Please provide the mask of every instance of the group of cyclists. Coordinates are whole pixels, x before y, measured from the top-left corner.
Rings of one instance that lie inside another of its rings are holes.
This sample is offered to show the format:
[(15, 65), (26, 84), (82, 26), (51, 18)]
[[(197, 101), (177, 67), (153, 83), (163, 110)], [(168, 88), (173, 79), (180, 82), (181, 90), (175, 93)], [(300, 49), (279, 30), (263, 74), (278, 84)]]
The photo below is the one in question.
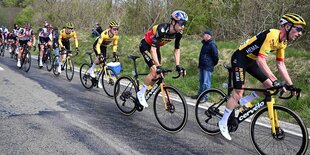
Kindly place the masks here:
[[(287, 46), (287, 42), (294, 40), (301, 36), (306, 25), (305, 21), (300, 15), (293, 13), (287, 13), (282, 16), (280, 20), (280, 29), (269, 29), (259, 33), (246, 41), (234, 52), (231, 58), (231, 62), (233, 73), (233, 89), (232, 94), (228, 100), (222, 119), (217, 123), (222, 134), (226, 139), (231, 140), (228, 129), (227, 124), (228, 119), (232, 111), (240, 101), (241, 107), (256, 98), (264, 95), (257, 92), (253, 92), (249, 95), (243, 97), (243, 90), (245, 82), (245, 72), (247, 72), (261, 82), (264, 88), (277, 87), (283, 87), (282, 90), (286, 91), (283, 85), (273, 73), (266, 63), (268, 55), (272, 52), (276, 52), (276, 57), (277, 67), (282, 78), (291, 89), (295, 88), (284, 63), (285, 54), (285, 50)], [(159, 76), (161, 69), (161, 58), (160, 47), (165, 45), (175, 39), (174, 50), (175, 70), (179, 72), (185, 72), (184, 68), (180, 66), (180, 41), (182, 37), (182, 33), (188, 21), (188, 16), (184, 11), (176, 10), (171, 15), (170, 23), (161, 23), (150, 28), (145, 34), (140, 43), (140, 51), (146, 63), (150, 67), (150, 72), (145, 78), (141, 89), (137, 93), (138, 100), (143, 107), (148, 107), (145, 98), (145, 93), (149, 85), (154, 85), (153, 79)], [(75, 46), (77, 53), (79, 50), (77, 37), (73, 23), (70, 22), (65, 25), (64, 29), (60, 30), (58, 35), (57, 29), (53, 29), (50, 23), (45, 23), (43, 28), (39, 31), (40, 65), (42, 65), (42, 51), (45, 44), (53, 47), (56, 54), (65, 49), (70, 49), (70, 38), (74, 38)], [(96, 54), (96, 59), (88, 72), (90, 76), (95, 77), (94, 68), (99, 64), (105, 61), (108, 46), (112, 46), (113, 56), (117, 56), (118, 36), (119, 24), (114, 21), (110, 21), (108, 29), (102, 31), (93, 44), (93, 49)], [(30, 47), (35, 47), (36, 39), (34, 34), (29, 24), (25, 24), (24, 28), (20, 28), (15, 24), (12, 34), (19, 39), (13, 39), (19, 43), (20, 51), (18, 55), (18, 59), (17, 66), (20, 67), (20, 57), (22, 50), (22, 45), (26, 44)], [(57, 71), (61, 72), (60, 64)], [(2, 37), (4, 31), (0, 31)], [(61, 59), (59, 63), (61, 64)]]

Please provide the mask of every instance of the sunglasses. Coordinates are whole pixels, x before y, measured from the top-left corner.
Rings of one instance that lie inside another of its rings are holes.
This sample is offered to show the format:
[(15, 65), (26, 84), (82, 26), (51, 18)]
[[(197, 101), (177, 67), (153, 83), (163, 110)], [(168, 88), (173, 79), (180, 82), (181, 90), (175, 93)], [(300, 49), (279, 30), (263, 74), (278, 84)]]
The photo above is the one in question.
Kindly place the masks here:
[(120, 29), (118, 28), (112, 28), (112, 30), (117, 31)]
[(293, 26), (291, 26), (295, 28), (297, 32), (303, 32), (303, 28), (301, 27)]
[(184, 26), (188, 23), (185, 21), (177, 21), (178, 25), (180, 26)]

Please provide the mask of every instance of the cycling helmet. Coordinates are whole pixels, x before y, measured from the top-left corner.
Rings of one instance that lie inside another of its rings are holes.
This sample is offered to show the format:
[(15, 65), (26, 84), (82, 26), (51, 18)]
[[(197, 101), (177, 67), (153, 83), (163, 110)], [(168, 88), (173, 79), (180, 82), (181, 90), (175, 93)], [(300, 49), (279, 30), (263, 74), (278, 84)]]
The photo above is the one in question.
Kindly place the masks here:
[(306, 22), (305, 21), (300, 15), (293, 13), (286, 13), (288, 14), (284, 14), (281, 18), (280, 21), (280, 25), (283, 25), (287, 23), (291, 23), (295, 25), (295, 24), (298, 25), (302, 25), (306, 26)]
[(120, 25), (115, 21), (111, 21), (109, 24), (110, 27), (118, 27)]
[(185, 12), (180, 10), (178, 10), (174, 11), (171, 15), (171, 19), (173, 20), (180, 21), (178, 20), (184, 21), (188, 21), (188, 17), (186, 13)]
[(65, 27), (71, 29), (75, 28), (74, 27), (74, 24), (71, 22), (67, 22), (69, 23), (66, 23)]

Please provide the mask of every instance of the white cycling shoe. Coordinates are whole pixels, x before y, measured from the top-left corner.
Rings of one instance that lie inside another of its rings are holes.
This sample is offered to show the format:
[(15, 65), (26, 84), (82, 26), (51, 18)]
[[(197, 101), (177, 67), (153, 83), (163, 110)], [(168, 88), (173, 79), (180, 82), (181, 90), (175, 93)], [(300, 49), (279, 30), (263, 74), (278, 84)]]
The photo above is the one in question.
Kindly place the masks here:
[(224, 123), (220, 120), (218, 124), (220, 130), (222, 135), (228, 140), (231, 140), (232, 139), (229, 133), (228, 129), (227, 124)]
[(148, 107), (148, 105), (145, 99), (144, 93), (137, 92), (137, 97), (140, 103), (143, 107)]
[(17, 67), (21, 67), (21, 62), (19, 61), (17, 61)]
[(61, 65), (59, 65), (57, 69), (59, 74), (60, 72), (61, 74)]
[(99, 78), (98, 84), (98, 88), (103, 88), (102, 84)]

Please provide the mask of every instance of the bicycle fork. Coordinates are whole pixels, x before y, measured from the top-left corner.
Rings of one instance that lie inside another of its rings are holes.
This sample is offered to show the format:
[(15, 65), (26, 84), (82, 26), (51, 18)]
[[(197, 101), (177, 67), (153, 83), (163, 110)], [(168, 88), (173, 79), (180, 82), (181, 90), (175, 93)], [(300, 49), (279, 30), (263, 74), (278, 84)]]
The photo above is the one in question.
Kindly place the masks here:
[[(169, 93), (167, 89), (164, 89), (165, 85), (164, 83), (161, 83), (160, 86), (162, 98), (164, 103), (164, 107), (166, 111), (173, 112), (174, 112), (174, 109), (172, 103), (171, 105), (171, 101)], [(165, 97), (166, 95), (167, 97), (167, 98)]]
[(267, 97), (266, 100), (268, 111), (270, 122), (272, 134), (273, 136), (277, 135), (277, 133), (276, 129), (279, 129), (279, 123), (278, 116), (276, 110), (275, 111), (273, 104), (274, 106), (275, 101), (274, 97)]

